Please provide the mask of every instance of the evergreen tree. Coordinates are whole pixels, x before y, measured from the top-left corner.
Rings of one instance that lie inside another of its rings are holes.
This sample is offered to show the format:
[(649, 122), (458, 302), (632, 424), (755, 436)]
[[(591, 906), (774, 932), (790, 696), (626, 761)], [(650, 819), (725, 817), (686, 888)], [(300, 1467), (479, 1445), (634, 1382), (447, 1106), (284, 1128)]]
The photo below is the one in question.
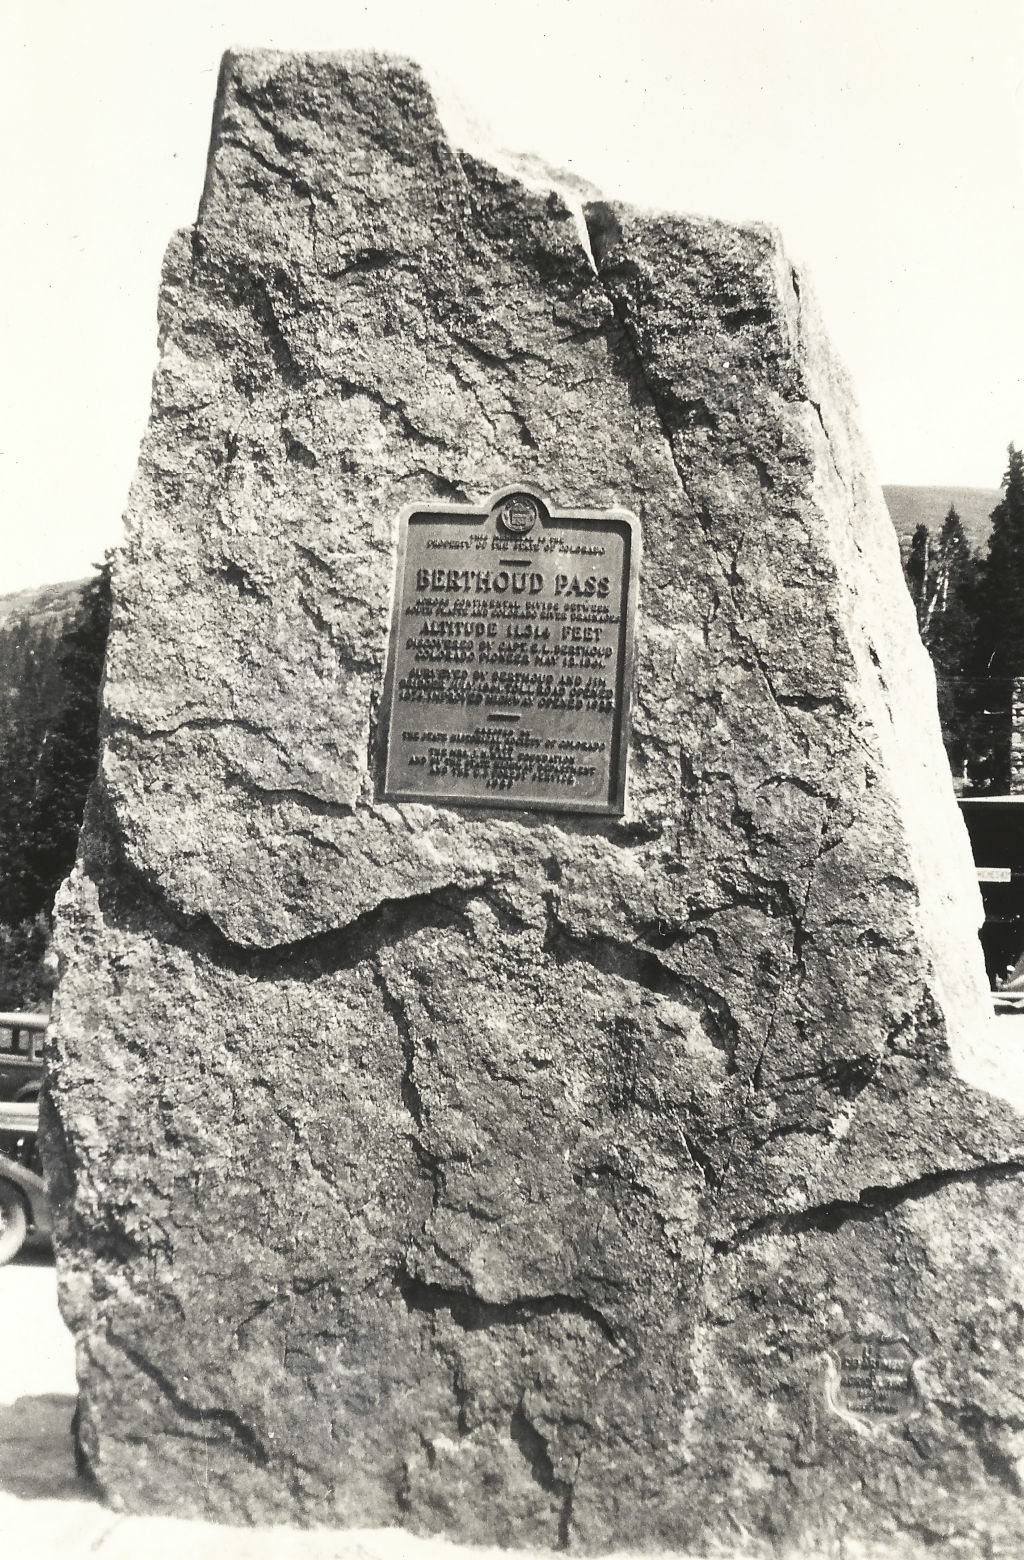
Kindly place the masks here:
[(1003, 481), (1003, 496), (992, 512), (992, 526), (987, 555), (980, 567), (973, 601), (977, 620), (975, 671), (979, 693), (975, 726), (972, 778), (978, 789), (1001, 793), (1009, 789), (1012, 678), (1024, 675), (1024, 454), (1011, 443), (1008, 450), (1008, 465)]
[(977, 622), (974, 606), (977, 588), (978, 564), (971, 551), (959, 515), (951, 505), (942, 526), (928, 588), (923, 625), (937, 670), (950, 675), (965, 673), (973, 666), (977, 637)]
[(1011, 444), (1008, 451), (1008, 466), (1003, 481), (1003, 497), (992, 512), (992, 526), (987, 557), (982, 566), (978, 594), (981, 659), (990, 675), (1010, 677), (1024, 675), (1024, 453)]
[(12, 925), (35, 912), (35, 897), (25, 852), (27, 833), (31, 823), (39, 757), (62, 700), (63, 686), (59, 663), (60, 643), (57, 628), (21, 620), (8, 625), (0, 636), (0, 921)]
[(110, 582), (107, 563), (85, 589), (73, 621), (63, 629), (22, 619), (0, 628), (0, 1006), (19, 1007), (45, 1001), (49, 983), (44, 961), (49, 939), (49, 916), (57, 886), (73, 865), (85, 799), (98, 759), (98, 703), (109, 618)]
[(975, 607), (979, 564), (970, 549), (958, 512), (951, 506), (945, 518), (934, 554), (923, 610), (919, 615), (922, 635), (935, 669), (941, 730), (953, 773), (959, 775), (969, 771), (983, 725), (984, 686), (976, 678), (978, 623)]
[(904, 564), (905, 577), (917, 617), (919, 630), (923, 627), (922, 609), (926, 594), (930, 557), (930, 533), (927, 526), (922, 523), (915, 528), (907, 557)]
[(106, 561), (95, 578), (86, 586), (78, 614), (62, 640), (59, 668), (64, 694), (54, 722), (41, 745), (26, 832), (25, 855), (29, 895), (23, 913), (30, 915), (51, 909), (58, 886), (73, 866), (87, 793), (97, 768), (99, 745), (99, 700), (110, 613), (110, 564)]
[(975, 735), (979, 686), (975, 680), (977, 623), (974, 605), (977, 586), (978, 563), (969, 547), (959, 515), (952, 505), (944, 518), (937, 542), (923, 523), (916, 528), (903, 569), (915, 609), (919, 631), (935, 668), (941, 729), (953, 772), (960, 775), (971, 760)]
[(52, 973), (47, 970), (46, 957), (50, 947), (50, 932), (49, 917), (41, 911), (36, 917), (24, 920), (13, 926), (0, 925), (0, 1011), (22, 1011), (46, 1007), (52, 987)]
[(923, 524), (916, 529), (903, 567), (922, 638), (935, 666), (941, 726), (953, 772), (966, 778), (970, 791), (1003, 792), (1009, 787), (1012, 679), (1024, 675), (1024, 453), (1010, 445), (1002, 496), (992, 514), (992, 529), (985, 559), (974, 558), (955, 509), (947, 511), (937, 542)]

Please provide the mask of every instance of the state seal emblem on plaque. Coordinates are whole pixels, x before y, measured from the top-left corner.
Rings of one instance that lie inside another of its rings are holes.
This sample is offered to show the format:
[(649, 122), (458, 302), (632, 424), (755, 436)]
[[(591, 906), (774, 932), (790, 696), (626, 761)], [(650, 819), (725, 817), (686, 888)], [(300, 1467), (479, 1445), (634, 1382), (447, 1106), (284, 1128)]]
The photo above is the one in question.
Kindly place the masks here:
[(519, 536), (528, 535), (534, 528), (539, 518), (539, 511), (537, 503), (530, 495), (523, 493), (515, 493), (504, 500), (497, 508), (496, 518), (505, 531), (512, 535)]

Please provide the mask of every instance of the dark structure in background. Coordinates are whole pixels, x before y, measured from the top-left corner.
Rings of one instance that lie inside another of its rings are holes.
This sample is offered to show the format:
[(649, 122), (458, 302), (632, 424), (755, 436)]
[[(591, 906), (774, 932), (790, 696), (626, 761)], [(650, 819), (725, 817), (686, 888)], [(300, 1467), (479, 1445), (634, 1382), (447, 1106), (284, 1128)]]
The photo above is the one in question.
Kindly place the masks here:
[(1024, 796), (962, 798), (960, 804), (970, 838), (985, 910), (985, 921), (981, 936), (988, 974), (993, 985), (1003, 978), (1024, 952)]

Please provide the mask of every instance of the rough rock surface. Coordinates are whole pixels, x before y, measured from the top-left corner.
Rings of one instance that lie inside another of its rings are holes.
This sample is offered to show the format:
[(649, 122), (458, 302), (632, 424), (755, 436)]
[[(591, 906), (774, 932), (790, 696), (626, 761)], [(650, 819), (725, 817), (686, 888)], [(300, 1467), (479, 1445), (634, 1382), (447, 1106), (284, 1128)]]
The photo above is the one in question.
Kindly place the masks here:
[[(79, 1345), (82, 1453), (112, 1504), (237, 1519), (386, 1524), (473, 1540), (581, 1548), (660, 1545), (758, 1555), (837, 1554), (845, 1543), (985, 1557), (1024, 1543), (1024, 1308), (1019, 1251), (1024, 1125), (988, 1068), (976, 890), (938, 739), (933, 689), (902, 584), (895, 541), (860, 443), (850, 396), (800, 281), (771, 231), (591, 204), (587, 250), (577, 211), (449, 145), (417, 69), (384, 57), (244, 54), (225, 61), (200, 218), (168, 248), (160, 310), (162, 355), (115, 588), (102, 766), (59, 924), (64, 966), (48, 1110), (48, 1151), (64, 1197), (58, 1240), (63, 1305)], [(624, 505), (641, 517), (644, 542), (628, 806), (622, 820), (378, 803), (374, 759), (398, 509), (416, 498), (477, 501), (519, 479), (537, 483), (564, 507)]]

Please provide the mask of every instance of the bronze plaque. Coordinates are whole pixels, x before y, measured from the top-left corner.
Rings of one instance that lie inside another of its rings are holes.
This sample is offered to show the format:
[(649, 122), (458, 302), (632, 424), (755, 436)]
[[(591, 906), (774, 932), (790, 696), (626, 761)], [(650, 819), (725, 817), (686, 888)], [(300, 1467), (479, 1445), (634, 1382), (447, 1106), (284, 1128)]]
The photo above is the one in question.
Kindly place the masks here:
[(384, 713), (383, 799), (619, 815), (624, 805), (640, 527), (626, 511), (559, 511), (537, 490), (524, 486), (503, 490), (482, 507), (425, 504), (410, 506), (401, 515)]

